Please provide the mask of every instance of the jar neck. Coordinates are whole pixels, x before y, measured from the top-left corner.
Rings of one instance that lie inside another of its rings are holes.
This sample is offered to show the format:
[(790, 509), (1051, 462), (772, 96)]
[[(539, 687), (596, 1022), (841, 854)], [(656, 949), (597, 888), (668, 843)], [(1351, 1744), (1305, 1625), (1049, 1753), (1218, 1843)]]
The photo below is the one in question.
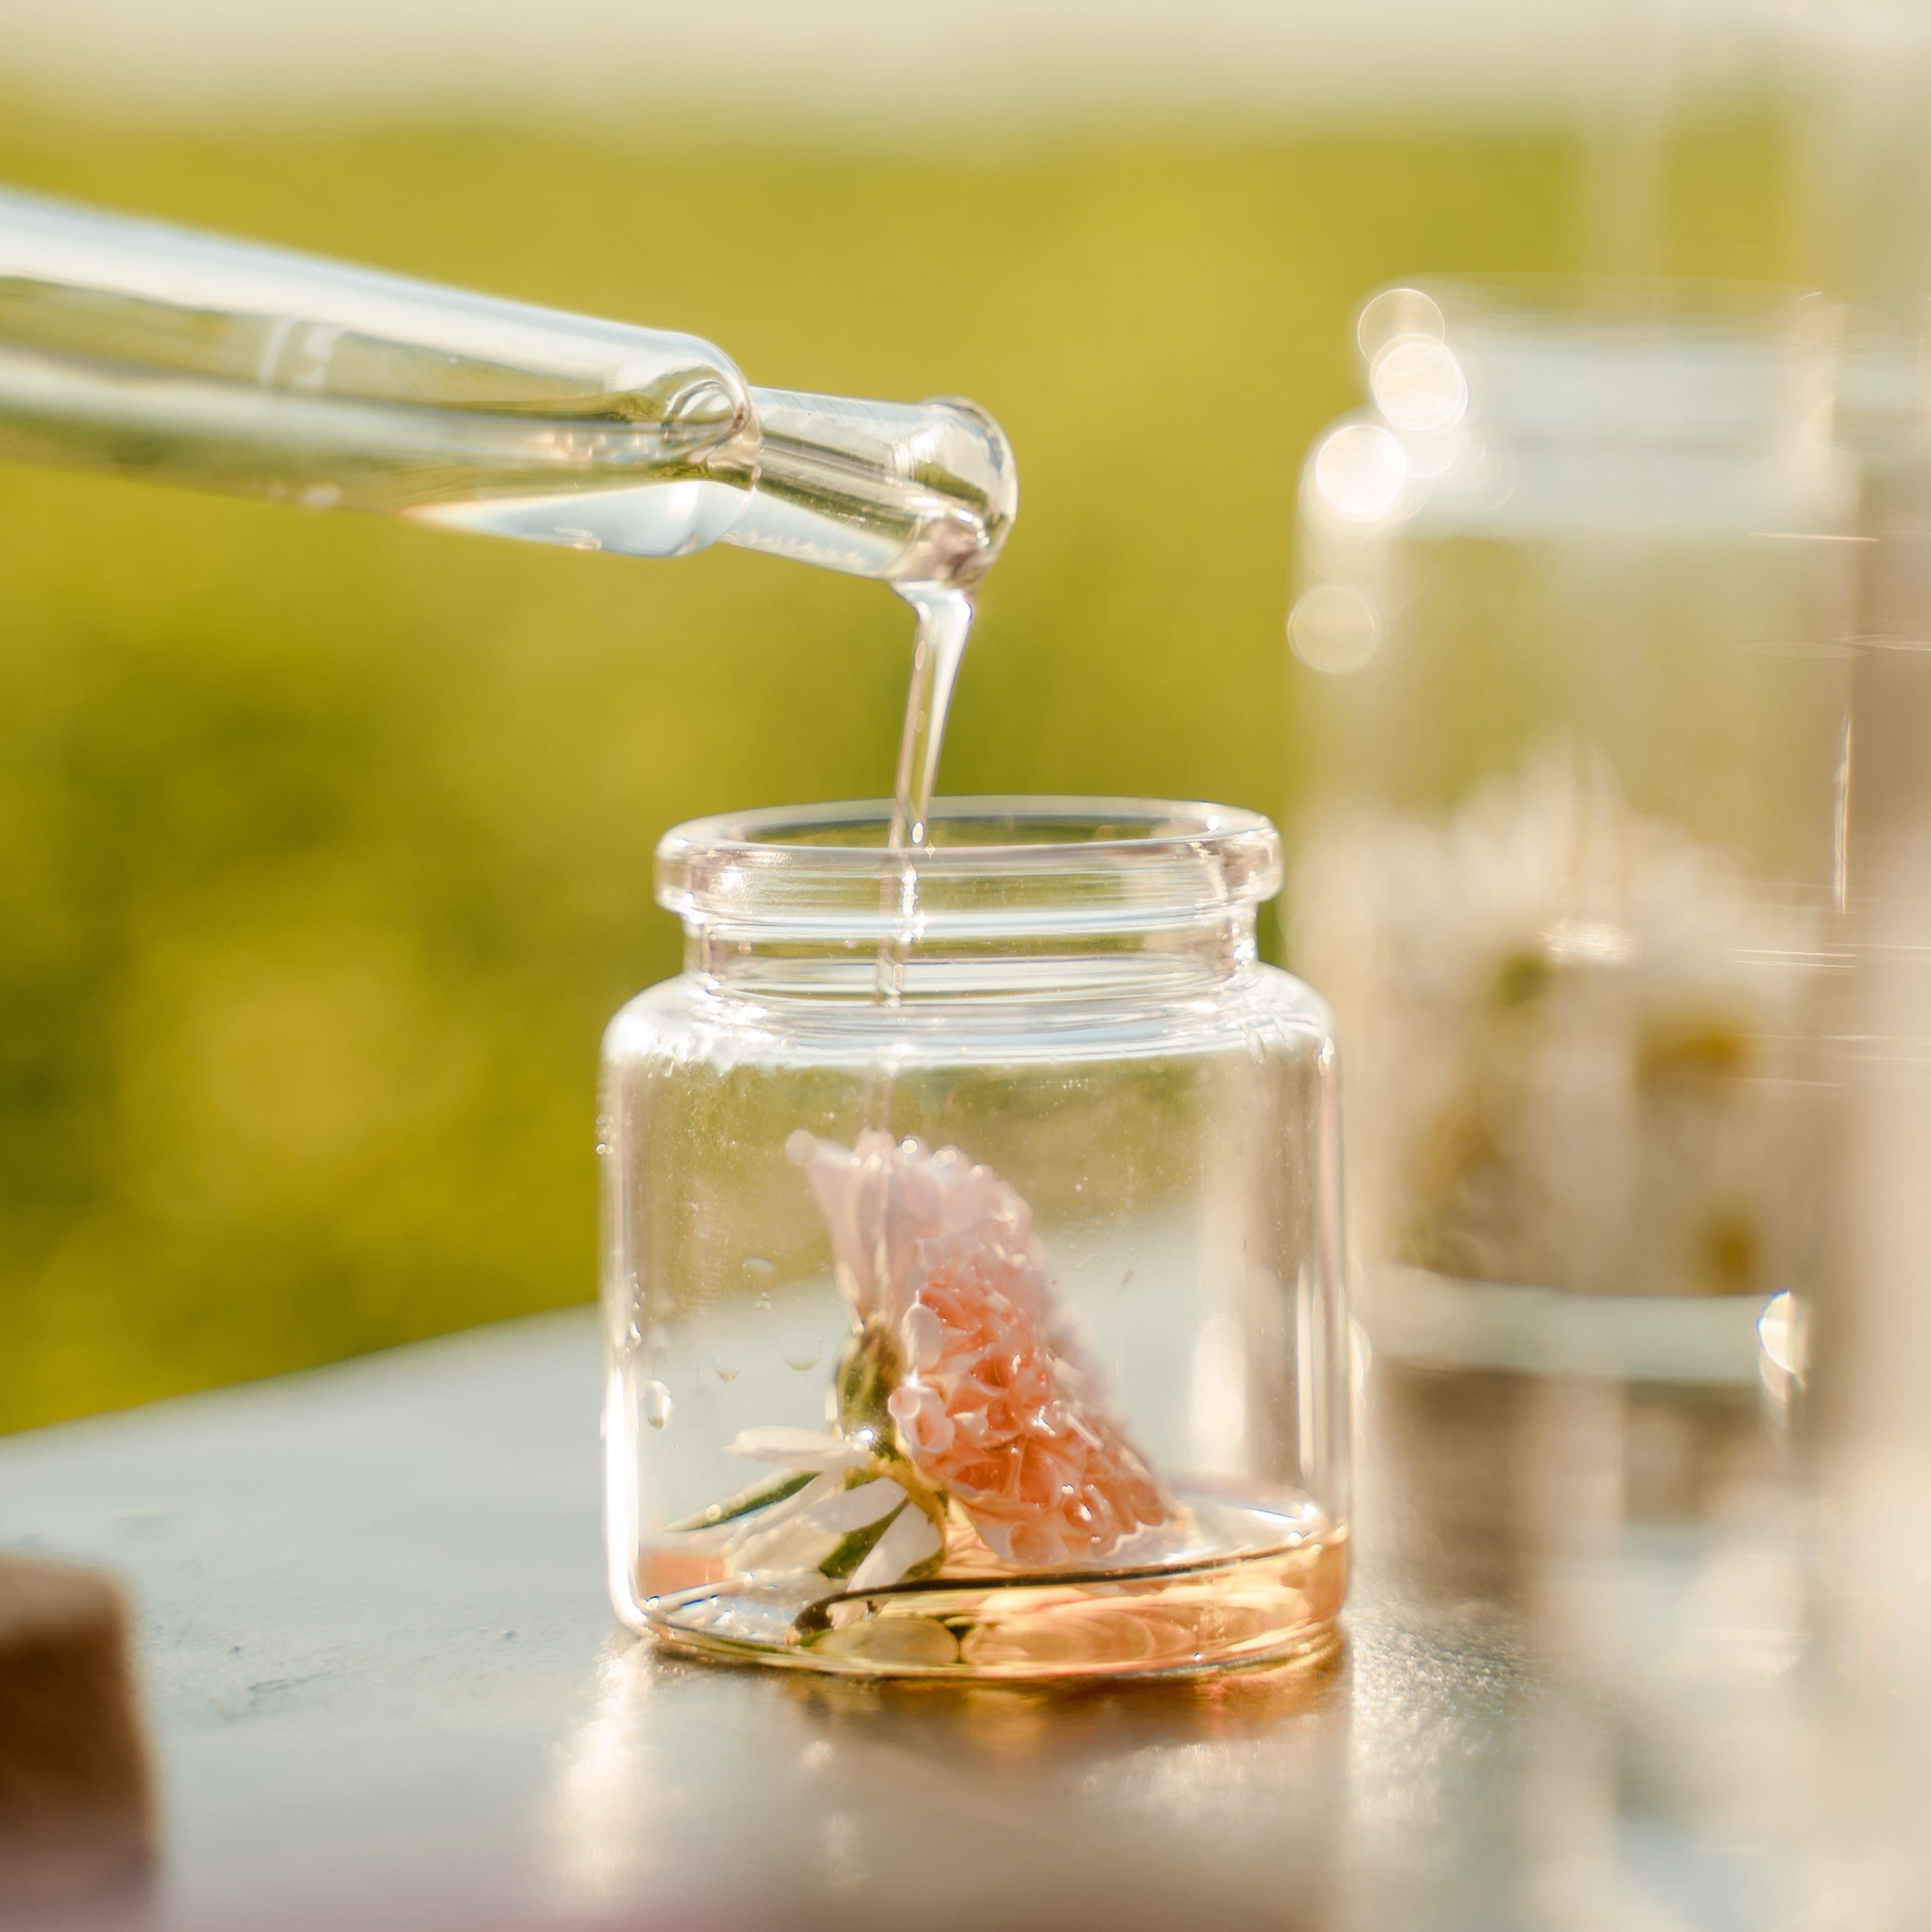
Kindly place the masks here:
[(920, 938), (907, 945), (850, 935), (752, 933), (744, 926), (686, 922), (685, 970), (715, 988), (755, 997), (871, 1000), (889, 980), (903, 1003), (1047, 997), (1166, 998), (1224, 982), (1258, 958), (1253, 908), (1224, 908), (1172, 926), (1130, 932), (1032, 931), (1000, 937)]

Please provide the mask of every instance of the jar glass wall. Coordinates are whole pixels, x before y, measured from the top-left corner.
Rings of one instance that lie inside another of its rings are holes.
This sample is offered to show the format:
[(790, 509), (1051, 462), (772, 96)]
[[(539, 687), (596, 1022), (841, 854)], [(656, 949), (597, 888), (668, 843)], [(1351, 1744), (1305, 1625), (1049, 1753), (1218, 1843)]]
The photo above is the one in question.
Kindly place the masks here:
[[(659, 848), (658, 898), (685, 922), (687, 970), (626, 1006), (607, 1032), (601, 1142), (606, 1207), (607, 1439), (611, 1591), (624, 1619), (682, 1646), (829, 1670), (1015, 1678), (1190, 1669), (1324, 1649), (1345, 1585), (1348, 1426), (1336, 1063), (1326, 1011), (1305, 986), (1255, 958), (1254, 919), (1280, 880), (1274, 828), (1252, 814), (1153, 801), (942, 801), (916, 868), (916, 918), (906, 941), (901, 859), (884, 849), (885, 807), (830, 807), (705, 821), (673, 831)], [(896, 1003), (878, 997), (880, 948), (904, 944)]]
[(1318, 440), (1303, 476), (1300, 592), (1289, 625), (1314, 782), (1296, 832), (1290, 955), (1333, 999), (1351, 1058), (1351, 1143), (1371, 1333), (1410, 1358), (1644, 1376), (1754, 1378), (1759, 1311), (1815, 1269), (1820, 1009), (1840, 893), (1852, 492), (1833, 435), (1840, 324), (1822, 302), (1729, 291), (1443, 287), (1385, 290), (1360, 317), (1369, 406)]

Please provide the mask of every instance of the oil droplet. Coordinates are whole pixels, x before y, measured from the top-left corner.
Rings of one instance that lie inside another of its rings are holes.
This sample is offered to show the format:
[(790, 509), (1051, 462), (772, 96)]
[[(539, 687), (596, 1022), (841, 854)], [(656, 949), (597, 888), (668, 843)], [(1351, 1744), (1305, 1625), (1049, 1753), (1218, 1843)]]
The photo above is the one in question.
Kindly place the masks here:
[(802, 1372), (815, 1366), (821, 1358), (821, 1345), (816, 1336), (802, 1330), (792, 1330), (785, 1335), (781, 1346), (784, 1360), (791, 1369)]
[(742, 1369), (742, 1353), (739, 1346), (733, 1342), (724, 1342), (717, 1345), (712, 1352), (712, 1365), (720, 1380), (727, 1382), (734, 1380)]
[(774, 1264), (762, 1256), (754, 1256), (745, 1258), (742, 1264), (743, 1274), (748, 1280), (760, 1286), (767, 1286), (774, 1280), (777, 1272)]
[(754, 1308), (759, 1312), (769, 1312), (772, 1305), (771, 1298), (768, 1294), (760, 1294), (754, 1298)]
[(641, 1407), (645, 1420), (652, 1427), (661, 1430), (666, 1426), (671, 1416), (673, 1405), (670, 1390), (661, 1382), (653, 1380), (645, 1384), (641, 1397)]

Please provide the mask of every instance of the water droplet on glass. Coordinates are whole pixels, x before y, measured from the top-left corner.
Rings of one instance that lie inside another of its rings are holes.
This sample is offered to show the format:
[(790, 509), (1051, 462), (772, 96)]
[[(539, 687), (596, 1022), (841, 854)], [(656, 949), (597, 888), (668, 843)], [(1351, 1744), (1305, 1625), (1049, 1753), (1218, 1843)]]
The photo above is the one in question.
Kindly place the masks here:
[(717, 1345), (712, 1352), (712, 1365), (720, 1380), (728, 1382), (736, 1378), (742, 1368), (742, 1352), (736, 1343), (724, 1342)]
[(803, 1330), (793, 1330), (787, 1334), (781, 1345), (784, 1359), (790, 1368), (802, 1372), (815, 1366), (821, 1358), (821, 1345), (817, 1337)]
[(743, 1274), (748, 1280), (759, 1286), (767, 1285), (775, 1280), (776, 1270), (774, 1263), (763, 1256), (753, 1256), (746, 1258), (742, 1263)]
[(670, 1390), (661, 1382), (653, 1380), (645, 1384), (641, 1397), (641, 1408), (646, 1421), (652, 1427), (661, 1430), (666, 1426), (671, 1416), (673, 1404)]

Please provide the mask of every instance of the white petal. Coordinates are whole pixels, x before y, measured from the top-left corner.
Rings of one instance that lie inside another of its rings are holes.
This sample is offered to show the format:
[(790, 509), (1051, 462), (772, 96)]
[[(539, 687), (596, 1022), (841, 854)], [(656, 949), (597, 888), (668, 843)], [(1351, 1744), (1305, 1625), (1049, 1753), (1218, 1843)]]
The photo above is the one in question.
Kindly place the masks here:
[(770, 1425), (742, 1431), (730, 1445), (730, 1453), (800, 1469), (832, 1470), (862, 1467), (869, 1459), (863, 1450), (853, 1448), (841, 1437), (827, 1432)]
[(850, 1580), (846, 1588), (853, 1592), (886, 1587), (898, 1581), (910, 1568), (936, 1552), (940, 1546), (940, 1534), (923, 1510), (908, 1506), (890, 1524)]
[(811, 1509), (810, 1520), (814, 1527), (843, 1534), (877, 1522), (904, 1502), (907, 1493), (898, 1482), (886, 1477), (845, 1490)]
[(734, 1533), (733, 1546), (741, 1546), (746, 1542), (807, 1516), (817, 1505), (830, 1501), (841, 1492), (843, 1478), (841, 1472), (820, 1474), (793, 1495), (720, 1526)]
[(838, 1540), (799, 1519), (794, 1519), (748, 1538), (728, 1552), (736, 1569), (747, 1573), (812, 1570), (830, 1554)]

